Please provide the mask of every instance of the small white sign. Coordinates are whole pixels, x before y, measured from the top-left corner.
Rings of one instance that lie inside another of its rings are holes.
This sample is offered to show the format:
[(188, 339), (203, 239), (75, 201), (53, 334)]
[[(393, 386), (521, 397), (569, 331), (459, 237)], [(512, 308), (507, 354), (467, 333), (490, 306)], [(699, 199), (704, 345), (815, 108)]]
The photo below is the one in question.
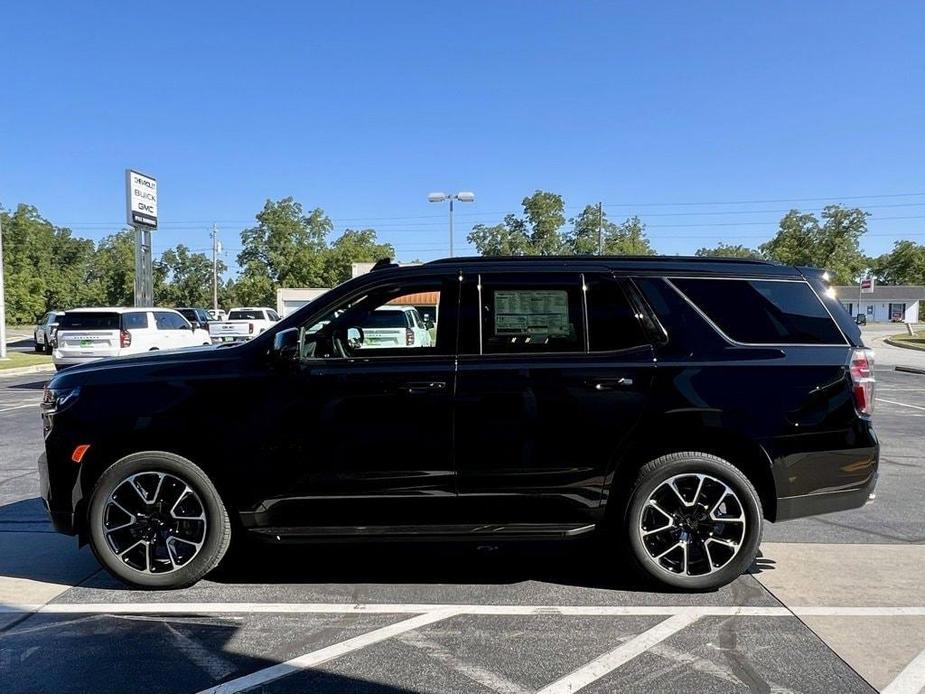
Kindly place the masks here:
[(126, 187), (127, 221), (129, 225), (145, 227), (153, 229), (157, 229), (157, 182), (154, 178), (133, 170), (126, 170)]
[(861, 281), (861, 293), (874, 293), (875, 289), (875, 282), (874, 278), (863, 278)]

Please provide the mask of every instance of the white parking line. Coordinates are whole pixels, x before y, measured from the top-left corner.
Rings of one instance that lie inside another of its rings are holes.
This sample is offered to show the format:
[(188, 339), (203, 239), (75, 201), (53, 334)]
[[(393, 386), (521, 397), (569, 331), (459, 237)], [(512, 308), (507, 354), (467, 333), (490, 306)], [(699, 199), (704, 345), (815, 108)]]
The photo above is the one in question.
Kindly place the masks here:
[(455, 614), (452, 610), (438, 610), (407, 619), (309, 653), (235, 679), (200, 692), (200, 694), (230, 694), (242, 691), (268, 683), (297, 672), (303, 671), (366, 646), (383, 641), (405, 632), (443, 620)]
[(598, 680), (640, 654), (696, 621), (702, 615), (695, 611), (674, 615), (607, 653), (551, 684), (539, 690), (538, 694), (564, 694), (577, 691)]
[(915, 409), (925, 411), (925, 407), (894, 401), (881, 398), (876, 398), (877, 401), (891, 404)]
[(18, 405), (1, 409), (0, 408), (0, 413), (8, 412), (10, 411), (22, 409), (30, 407), (35, 407), (39, 406), (40, 402), (31, 403)]
[(916, 694), (925, 689), (925, 649), (920, 654), (909, 663), (886, 688), (882, 690), (882, 694)]
[(514, 616), (549, 615), (572, 616), (670, 616), (696, 614), (703, 616), (781, 617), (800, 616), (855, 617), (925, 617), (925, 606), (863, 607), (841, 606), (796, 606), (792, 607), (762, 606), (680, 606), (658, 605), (618, 606), (599, 605), (585, 606), (567, 606), (381, 603), (377, 604), (321, 603), (94, 603), (0, 604), (0, 613), (81, 614), (141, 614), (158, 615), (229, 614), (419, 614), (446, 611), (461, 615), (491, 615)]

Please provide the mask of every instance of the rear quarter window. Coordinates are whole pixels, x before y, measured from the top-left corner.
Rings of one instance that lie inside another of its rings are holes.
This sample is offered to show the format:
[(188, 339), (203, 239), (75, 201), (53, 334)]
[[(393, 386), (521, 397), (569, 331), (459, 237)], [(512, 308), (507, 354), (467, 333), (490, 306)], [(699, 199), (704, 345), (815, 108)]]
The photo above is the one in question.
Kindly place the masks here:
[(754, 344), (847, 344), (844, 337), (817, 295), (806, 282), (731, 279), (672, 278), (671, 282), (679, 290), (729, 337), (735, 341)]
[(137, 312), (133, 313), (127, 313), (122, 315), (122, 328), (126, 330), (137, 329), (143, 329), (148, 327), (148, 317), (146, 312)]

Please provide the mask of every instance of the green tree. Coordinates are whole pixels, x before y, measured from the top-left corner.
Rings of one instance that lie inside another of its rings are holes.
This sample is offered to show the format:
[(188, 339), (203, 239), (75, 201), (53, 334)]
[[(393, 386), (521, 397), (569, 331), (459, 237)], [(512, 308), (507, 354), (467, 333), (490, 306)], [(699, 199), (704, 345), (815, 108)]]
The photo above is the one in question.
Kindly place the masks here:
[(761, 255), (758, 251), (739, 244), (728, 244), (720, 242), (714, 247), (702, 247), (695, 252), (696, 257), (717, 257), (740, 258), (760, 259)]
[(815, 215), (792, 210), (781, 220), (778, 232), (773, 239), (760, 246), (761, 253), (771, 260), (790, 265), (806, 265), (829, 270), (835, 284), (853, 284), (869, 264), (860, 249), (860, 238), (867, 230), (867, 218), (870, 214), (858, 208), (845, 208), (838, 205), (828, 205), (821, 212), (822, 224)]
[(600, 214), (596, 205), (587, 205), (578, 215), (570, 220), (573, 226), (566, 236), (563, 248), (565, 252), (580, 255), (597, 254), (599, 249), (599, 227), (603, 243), (603, 254), (608, 255), (653, 255), (655, 252), (645, 234), (645, 226), (637, 216), (631, 217), (618, 224), (609, 220), (605, 211), (601, 210)]
[[(159, 304), (178, 307), (203, 307), (212, 305), (212, 284), (213, 276), (211, 259), (202, 253), (193, 253), (182, 243), (175, 248), (169, 249), (161, 255), (160, 267), (166, 277), (157, 300)], [(223, 261), (218, 261), (219, 289), (223, 290), (221, 276), (227, 269)]]
[[(301, 287), (324, 286), (326, 239), (334, 227), (330, 219), (319, 207), (305, 215), (302, 205), (291, 197), (276, 201), (267, 200), (261, 212), (256, 215), (257, 225), (241, 232), (242, 250), (237, 259), (242, 271), (241, 279), (250, 287)], [(263, 283), (263, 278), (269, 279), (269, 284)]]
[(522, 204), (524, 212), (522, 217), (512, 214), (506, 215), (503, 221), (496, 225), (476, 224), (467, 238), (478, 250), (481, 255), (552, 255), (564, 252), (564, 240), (560, 231), (565, 222), (563, 198), (557, 194), (537, 190), (534, 194), (523, 199)]
[(880, 256), (872, 262), (872, 272), (882, 284), (895, 285), (925, 285), (925, 245), (921, 245), (909, 240), (901, 240), (895, 242), (891, 252)]
[(93, 297), (88, 279), (93, 263), (94, 244), (89, 240), (74, 238), (70, 229), (57, 227), (42, 217), (34, 206), (20, 204), (13, 213), (0, 210), (2, 217), (7, 320), (14, 323), (30, 323), (50, 308), (68, 308), (82, 304)]
[(375, 230), (367, 228), (360, 230), (348, 229), (337, 239), (333, 243), (326, 252), (325, 261), (325, 281), (321, 286), (334, 286), (350, 278), (352, 270), (352, 264), (359, 262), (370, 262), (385, 258), (395, 258), (395, 252), (393, 246), (387, 243), (378, 243)]

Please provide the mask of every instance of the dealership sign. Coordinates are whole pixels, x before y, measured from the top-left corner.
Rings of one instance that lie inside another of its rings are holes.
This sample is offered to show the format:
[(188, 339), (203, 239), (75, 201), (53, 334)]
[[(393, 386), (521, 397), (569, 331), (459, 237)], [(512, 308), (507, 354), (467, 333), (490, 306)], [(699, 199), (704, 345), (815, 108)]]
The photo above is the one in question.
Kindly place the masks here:
[(875, 287), (875, 282), (874, 278), (868, 277), (862, 279), (860, 285), (860, 291), (863, 293), (874, 293)]
[(157, 229), (157, 184), (156, 179), (133, 170), (126, 170), (126, 188), (127, 222), (131, 226)]

